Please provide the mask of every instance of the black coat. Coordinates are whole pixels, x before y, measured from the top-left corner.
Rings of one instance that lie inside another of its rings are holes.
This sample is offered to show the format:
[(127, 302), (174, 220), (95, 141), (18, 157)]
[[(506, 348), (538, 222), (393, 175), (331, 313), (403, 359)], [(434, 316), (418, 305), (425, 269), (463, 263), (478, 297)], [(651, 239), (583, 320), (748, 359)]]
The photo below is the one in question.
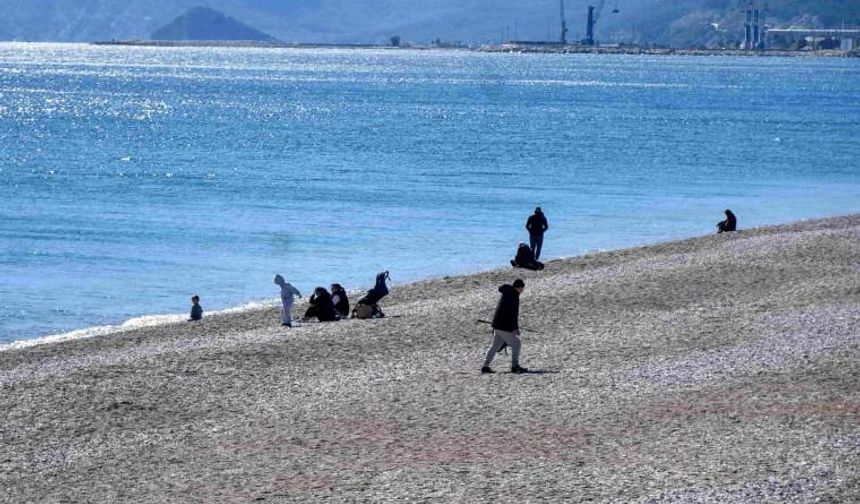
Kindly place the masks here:
[(518, 247), (517, 253), (515, 259), (516, 264), (521, 267), (528, 268), (532, 267), (535, 263), (535, 259), (534, 254), (530, 248), (526, 246)]
[(532, 236), (539, 236), (543, 235), (546, 230), (548, 230), (548, 223), (546, 218), (543, 213), (538, 213), (530, 216), (527, 221), (526, 228)]
[(492, 323), (492, 328), (508, 332), (513, 332), (518, 330), (519, 294), (512, 285), (505, 284), (499, 287), (499, 292), (501, 293), (501, 297), (498, 302)]
[(338, 319), (336, 314), (331, 295), (327, 291), (323, 290), (319, 295), (315, 294), (309, 299), (309, 303), (312, 307), (312, 313), (322, 322), (336, 321)]
[(350, 305), (349, 300), (347, 294), (343, 289), (337, 292), (333, 292), (333, 298), (335, 293), (339, 298), (337, 304), (335, 304), (335, 309), (341, 316), (349, 314), (350, 309)]
[(725, 222), (725, 231), (736, 231), (737, 227), (737, 219), (735, 215), (729, 210), (726, 214), (727, 218)]
[(387, 273), (385, 272), (377, 274), (375, 286), (369, 290), (367, 294), (358, 301), (358, 304), (375, 305), (382, 299), (389, 294), (389, 289), (387, 288), (386, 281)]

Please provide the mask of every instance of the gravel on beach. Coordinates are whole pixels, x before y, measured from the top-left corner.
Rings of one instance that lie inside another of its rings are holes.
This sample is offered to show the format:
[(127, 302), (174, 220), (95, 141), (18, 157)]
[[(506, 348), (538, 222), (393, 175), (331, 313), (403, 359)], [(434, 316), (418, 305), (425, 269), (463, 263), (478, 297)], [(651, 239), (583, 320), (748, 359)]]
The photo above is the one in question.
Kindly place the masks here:
[[(198, 323), (169, 324), (91, 338), (0, 352), (0, 502), (540, 502), (671, 503), (860, 502), (860, 214), (717, 235), (549, 262), (543, 272), (504, 269), (395, 287), (382, 304), (389, 318), (281, 328), (275, 308), (213, 316)], [(478, 373), (491, 331), (476, 320), (491, 318), (498, 296), (497, 287), (520, 276), (527, 281), (522, 306), (523, 361), (534, 374), (509, 374), (510, 356), (498, 355), (493, 376)]]

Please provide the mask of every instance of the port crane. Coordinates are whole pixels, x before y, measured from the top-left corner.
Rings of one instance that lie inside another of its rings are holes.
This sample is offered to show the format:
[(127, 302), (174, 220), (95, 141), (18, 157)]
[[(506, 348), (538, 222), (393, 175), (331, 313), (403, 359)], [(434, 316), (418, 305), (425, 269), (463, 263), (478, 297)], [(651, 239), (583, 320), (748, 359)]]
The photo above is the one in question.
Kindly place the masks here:
[(561, 39), (560, 41), (562, 45), (567, 45), (567, 37), (568, 29), (566, 25), (565, 6), (565, 0), (560, 0), (560, 5), (561, 27)]
[(595, 45), (594, 33), (594, 29), (598, 21), (606, 3), (606, 0), (602, 0), (595, 6), (588, 6), (588, 14), (586, 32), (586, 38), (581, 41), (583, 45), (591, 46)]
[[(588, 7), (587, 33), (586, 38), (581, 41), (582, 45), (595, 46), (594, 31), (595, 27), (600, 18), (602, 12), (606, 4), (606, 0), (600, 0), (597, 5)], [(561, 29), (560, 44), (567, 45), (567, 35), (569, 31), (566, 23), (565, 4), (565, 0), (560, 0), (560, 7)], [(620, 11), (618, 2), (615, 3), (611, 13), (618, 14)]]

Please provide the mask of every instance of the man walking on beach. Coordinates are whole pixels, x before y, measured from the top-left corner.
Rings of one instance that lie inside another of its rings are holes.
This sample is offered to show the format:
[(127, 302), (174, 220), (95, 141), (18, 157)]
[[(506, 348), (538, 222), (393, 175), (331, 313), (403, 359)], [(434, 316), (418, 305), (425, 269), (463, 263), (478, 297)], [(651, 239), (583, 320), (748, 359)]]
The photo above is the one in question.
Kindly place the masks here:
[(536, 207), (534, 214), (529, 217), (526, 224), (526, 228), (530, 235), (530, 248), (534, 254), (535, 260), (539, 260), (543, 242), (544, 234), (549, 228), (547, 220), (540, 207)]
[(483, 374), (494, 373), (490, 366), (495, 356), (505, 344), (512, 349), (512, 363), (511, 372), (516, 374), (527, 373), (527, 369), (520, 366), (519, 361), (521, 342), (519, 338), (520, 332), (518, 323), (519, 303), (519, 298), (525, 287), (523, 280), (517, 279), (511, 285), (505, 284), (498, 288), (501, 296), (497, 306), (492, 323), (494, 336), (493, 343), (487, 351), (481, 373)]

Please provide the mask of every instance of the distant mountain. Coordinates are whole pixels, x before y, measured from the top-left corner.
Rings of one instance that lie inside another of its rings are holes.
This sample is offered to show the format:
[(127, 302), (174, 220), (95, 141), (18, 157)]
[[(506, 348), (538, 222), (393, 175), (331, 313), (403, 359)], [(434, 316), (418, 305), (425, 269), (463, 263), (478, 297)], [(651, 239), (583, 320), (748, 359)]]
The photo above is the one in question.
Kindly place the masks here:
[[(67, 41), (81, 42), (116, 39), (143, 39), (198, 5), (212, 8), (285, 42), (349, 42), (383, 43), (398, 34), (405, 41), (426, 42), (437, 39), (475, 43), (498, 42), (502, 39), (558, 40), (560, 31), (559, 0), (132, 0), (0, 0), (0, 40)], [(596, 37), (604, 43), (625, 42), (656, 43), (680, 47), (731, 45), (742, 39), (743, 20), (738, 8), (751, 0), (607, 0), (597, 26)], [(843, 17), (847, 25), (860, 25), (860, 0), (756, 0), (761, 4), (767, 3), (767, 23), (772, 26), (800, 25), (818, 27), (841, 26)], [(587, 6), (600, 4), (600, 0), (566, 0), (569, 40), (584, 38)]]
[(226, 40), (274, 41), (276, 39), (216, 10), (207, 7), (199, 6), (191, 9), (168, 24), (153, 32), (151, 40)]

